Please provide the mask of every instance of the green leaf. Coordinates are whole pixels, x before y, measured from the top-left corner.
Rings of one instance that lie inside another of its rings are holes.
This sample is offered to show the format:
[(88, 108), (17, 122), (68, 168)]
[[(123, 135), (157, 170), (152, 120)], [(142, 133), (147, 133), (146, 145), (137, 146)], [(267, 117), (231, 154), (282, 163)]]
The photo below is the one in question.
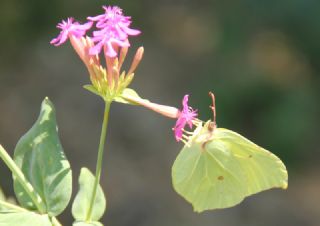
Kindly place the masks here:
[(185, 146), (179, 154), (173, 165), (172, 172), (173, 186), (177, 192), (193, 205), (194, 211), (199, 212), (206, 210), (231, 207), (239, 203), (246, 197), (259, 192), (276, 187), (286, 189), (287, 185), (288, 175), (285, 166), (277, 156), (262, 148), (240, 135), (230, 130), (219, 128), (212, 130), (208, 128), (210, 121), (202, 128), (197, 128), (194, 135)]
[(135, 90), (129, 88), (125, 88), (122, 92), (120, 96), (114, 98), (114, 101), (121, 103), (134, 105), (138, 105), (137, 103), (130, 101), (124, 97), (131, 97), (135, 99), (141, 99), (141, 98), (137, 93)]
[(49, 215), (40, 215), (33, 212), (21, 212), (17, 213), (12, 213), (0, 214), (0, 225), (3, 226), (28, 226), (52, 226), (52, 224), (48, 216)]
[[(72, 207), (72, 214), (76, 221), (87, 221), (87, 217), (89, 209), (94, 183), (95, 178), (93, 174), (86, 168), (82, 168), (80, 173), (79, 180), (79, 191), (74, 200)], [(97, 190), (96, 197), (92, 210), (90, 222), (93, 221), (98, 221), (103, 215), (105, 211), (106, 207), (106, 199), (104, 195), (103, 191), (100, 185), (99, 185)]]
[(88, 222), (90, 223), (86, 222), (77, 222), (73, 223), (73, 226), (102, 226), (104, 225), (99, 222)]
[(1, 188), (0, 189), (0, 213), (3, 211), (7, 211), (8, 209), (8, 208), (4, 206), (2, 202), (6, 203), (6, 198)]
[[(45, 204), (47, 210), (45, 211), (51, 216), (58, 216), (66, 207), (70, 199), (72, 190), (72, 178), (70, 165), (64, 153), (59, 140), (55, 116), (55, 111), (53, 105), (46, 97), (41, 106), (41, 111), (38, 119), (33, 126), (19, 141), (14, 152), (14, 160), (19, 168), (21, 169), (27, 179), (32, 185), (35, 190), (40, 196)], [(20, 204), (27, 209), (36, 209), (32, 201), (24, 189), (18, 181), (14, 178), (14, 187), (15, 193)]]
[(17, 212), (25, 211), (27, 210), (20, 208), (22, 207), (17, 206), (14, 199), (9, 197), (10, 198), (6, 198), (0, 187), (0, 214), (4, 213)]
[(19, 212), (26, 212), (27, 210), (20, 207), (15, 204), (14, 201), (9, 199), (10, 200), (0, 200), (0, 214), (8, 213)]

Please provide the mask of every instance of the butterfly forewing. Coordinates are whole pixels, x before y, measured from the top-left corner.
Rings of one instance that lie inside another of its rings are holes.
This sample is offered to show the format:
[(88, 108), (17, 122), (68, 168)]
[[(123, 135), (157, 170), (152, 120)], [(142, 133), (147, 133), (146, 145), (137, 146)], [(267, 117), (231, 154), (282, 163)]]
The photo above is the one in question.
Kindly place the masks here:
[(224, 144), (232, 153), (234, 158), (240, 163), (241, 167), (247, 178), (247, 195), (249, 195), (265, 190), (273, 188), (278, 187), (285, 189), (287, 188), (288, 175), (285, 166), (279, 158), (272, 153), (255, 144), (239, 134), (234, 132), (230, 130), (220, 128), (215, 131), (215, 140)]

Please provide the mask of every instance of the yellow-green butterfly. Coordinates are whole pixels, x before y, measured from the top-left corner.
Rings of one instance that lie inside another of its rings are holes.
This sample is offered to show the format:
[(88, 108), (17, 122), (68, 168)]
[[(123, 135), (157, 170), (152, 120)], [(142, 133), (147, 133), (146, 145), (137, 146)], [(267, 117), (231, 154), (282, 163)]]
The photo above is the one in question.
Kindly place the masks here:
[[(189, 139), (175, 161), (172, 170), (172, 179), (175, 190), (189, 202), (193, 205), (194, 211), (199, 212), (207, 210), (231, 207), (239, 203), (246, 197), (259, 192), (276, 187), (286, 189), (288, 184), (288, 175), (285, 166), (279, 158), (270, 152), (255, 144), (239, 134), (230, 130), (216, 127), (215, 120), (215, 109), (213, 105), (214, 121), (209, 121), (205, 123), (199, 123), (193, 134)], [(211, 95), (214, 103), (213, 93)]]

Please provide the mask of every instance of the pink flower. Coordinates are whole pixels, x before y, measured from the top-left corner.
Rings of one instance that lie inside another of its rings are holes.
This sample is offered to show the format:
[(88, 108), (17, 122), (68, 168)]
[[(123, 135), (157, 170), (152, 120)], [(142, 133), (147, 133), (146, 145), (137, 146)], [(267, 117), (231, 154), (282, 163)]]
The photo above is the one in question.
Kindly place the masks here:
[(67, 18), (67, 21), (63, 20), (62, 21), (62, 22), (57, 25), (57, 28), (61, 29), (59, 36), (51, 40), (50, 44), (52, 44), (56, 46), (58, 46), (62, 44), (68, 39), (70, 35), (74, 36), (77, 38), (79, 38), (85, 35), (86, 31), (90, 29), (93, 23), (91, 21), (81, 25), (77, 22), (76, 21), (75, 23), (73, 18)]
[(185, 95), (182, 102), (183, 106), (183, 107), (182, 111), (179, 111), (178, 118), (175, 125), (174, 130), (176, 140), (179, 141), (182, 139), (183, 131), (184, 128), (187, 124), (191, 130), (193, 124), (192, 121), (196, 118), (197, 114), (195, 109), (194, 111), (189, 105), (188, 107), (188, 99), (189, 95)]
[(123, 15), (122, 9), (116, 6), (103, 6), (105, 13), (94, 17), (88, 17), (88, 20), (96, 22), (96, 26), (99, 30), (93, 32), (92, 41), (96, 43), (96, 45), (90, 49), (90, 54), (95, 55), (100, 53), (103, 46), (105, 49), (105, 54), (110, 57), (115, 57), (117, 54), (117, 47), (129, 47), (130, 45), (128, 41), (128, 36), (134, 36), (142, 33), (138, 30), (129, 28), (131, 24), (131, 17)]

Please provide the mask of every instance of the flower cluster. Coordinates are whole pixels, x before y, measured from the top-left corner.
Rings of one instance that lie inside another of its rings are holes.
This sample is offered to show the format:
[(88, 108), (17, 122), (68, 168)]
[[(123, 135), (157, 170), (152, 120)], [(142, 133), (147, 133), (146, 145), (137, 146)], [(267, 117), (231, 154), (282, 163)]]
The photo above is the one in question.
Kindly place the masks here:
[[(86, 66), (89, 72), (91, 81), (93, 85), (94, 91), (105, 99), (111, 100), (125, 89), (129, 85), (133, 78), (133, 74), (142, 58), (144, 50), (141, 46), (137, 51), (130, 68), (127, 73), (120, 71), (127, 54), (130, 44), (128, 38), (142, 33), (138, 30), (130, 28), (131, 23), (131, 17), (124, 15), (122, 9), (116, 6), (103, 6), (104, 13), (93, 17), (88, 17), (88, 22), (81, 24), (72, 18), (63, 21), (57, 25), (57, 28), (61, 30), (60, 34), (49, 43), (58, 46), (64, 43), (69, 39), (73, 47)], [(100, 53), (103, 52), (104, 54), (106, 69), (100, 65)], [(95, 27), (92, 33), (92, 37), (85, 35), (92, 27)]]
[(128, 39), (129, 36), (135, 36), (141, 33), (139, 30), (129, 28), (132, 22), (131, 17), (123, 15), (123, 10), (116, 6), (102, 6), (106, 13), (92, 17), (88, 17), (89, 22), (82, 24), (76, 21), (72, 18), (68, 18), (65, 22), (64, 20), (60, 23), (56, 27), (62, 30), (56, 39), (55, 37), (50, 43), (58, 46), (62, 44), (69, 38), (74, 37), (79, 38), (84, 37), (86, 33), (92, 26), (95, 21), (97, 30), (93, 31), (93, 37), (90, 39), (96, 44), (92, 46), (89, 51), (90, 55), (99, 55), (103, 47), (104, 48), (105, 54), (110, 57), (116, 57), (118, 47), (129, 47), (130, 45)]
[[(107, 101), (112, 101), (120, 96), (127, 101), (132, 102), (150, 109), (167, 117), (178, 119), (173, 129), (177, 141), (183, 141), (186, 124), (191, 129), (193, 124), (198, 120), (196, 111), (188, 106), (188, 99), (189, 95), (185, 95), (182, 102), (183, 108), (180, 110), (174, 107), (157, 104), (135, 96), (126, 96), (124, 91), (131, 82), (134, 76), (134, 72), (142, 58), (144, 50), (143, 47), (138, 48), (135, 55), (130, 68), (127, 73), (120, 71), (127, 54), (130, 44), (128, 40), (129, 36), (135, 36), (142, 33), (138, 30), (130, 28), (132, 22), (130, 17), (124, 15), (122, 9), (116, 6), (103, 6), (104, 12), (103, 14), (91, 17), (87, 17), (88, 22), (81, 24), (72, 18), (68, 18), (57, 25), (57, 28), (61, 30), (60, 34), (50, 42), (53, 45), (58, 46), (64, 43), (69, 39), (71, 44), (79, 56), (86, 66), (89, 72), (92, 84), (84, 87), (91, 91), (101, 96)], [(106, 69), (100, 64), (100, 54), (102, 51), (104, 54)], [(86, 33), (94, 26), (92, 36), (86, 36)]]

